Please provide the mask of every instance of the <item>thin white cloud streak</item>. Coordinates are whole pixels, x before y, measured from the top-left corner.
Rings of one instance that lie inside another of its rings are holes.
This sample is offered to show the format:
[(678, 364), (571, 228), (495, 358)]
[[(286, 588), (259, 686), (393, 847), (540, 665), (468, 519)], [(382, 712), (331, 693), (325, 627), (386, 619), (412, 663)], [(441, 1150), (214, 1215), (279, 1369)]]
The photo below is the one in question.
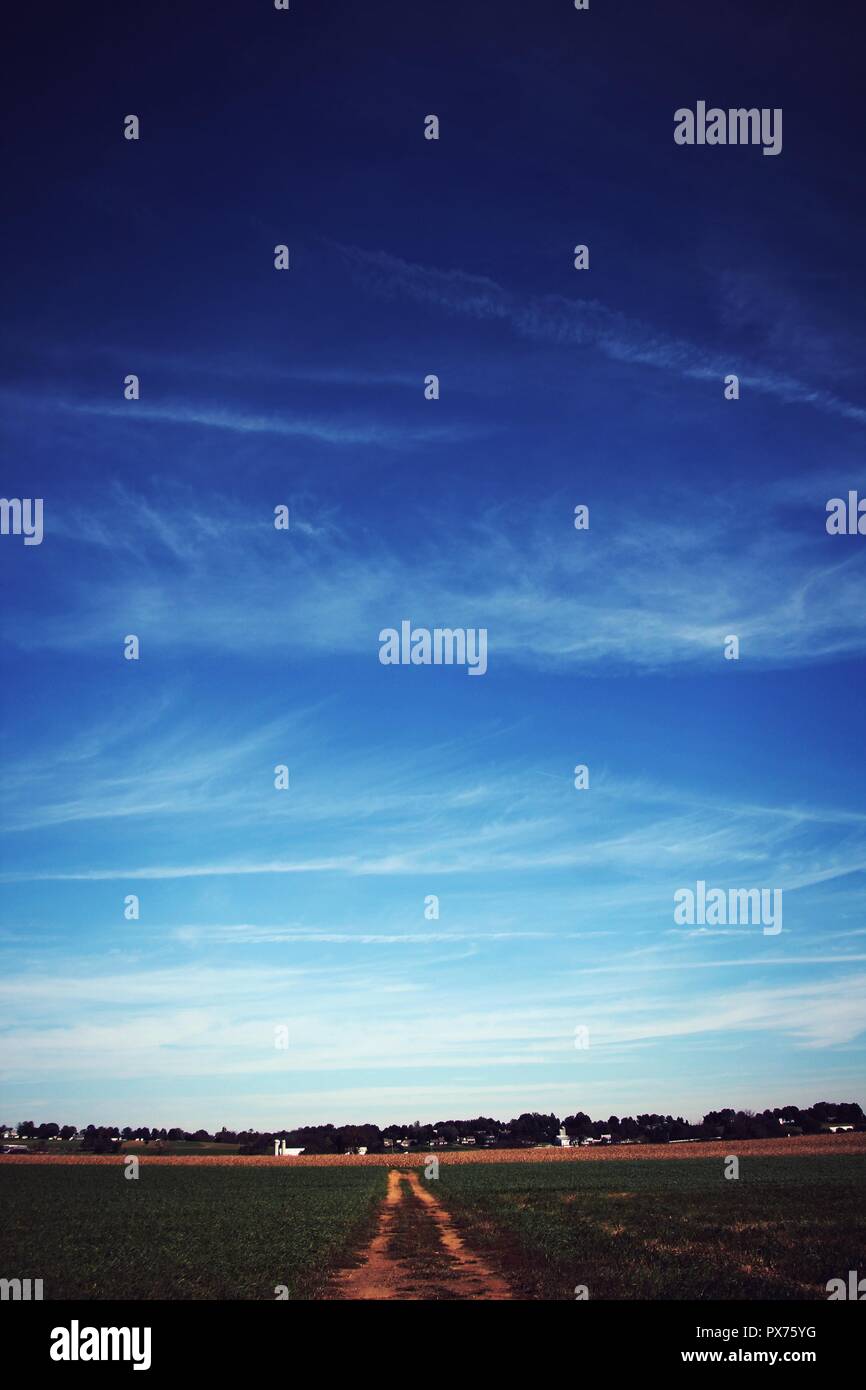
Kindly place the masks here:
[(265, 381), (298, 381), (314, 384), (356, 387), (365, 390), (371, 387), (390, 386), (418, 390), (419, 375), (385, 361), (379, 370), (372, 366), (364, 368), (353, 362), (342, 365), (323, 365), (308, 361), (283, 364), (262, 356), (251, 362), (248, 348), (243, 354), (203, 355), (200, 351), (186, 355), (168, 352), (149, 352), (135, 342), (119, 345), (66, 340), (60, 343), (41, 341), (32, 345), (35, 360), (40, 363), (46, 360), (55, 364), (55, 372), (83, 359), (110, 361), (116, 367), (118, 380), (122, 380), (132, 360), (152, 372), (192, 378), (199, 382), (213, 375), (258, 383)]
[[(481, 926), (474, 931), (453, 929), (435, 931), (428, 928), (401, 932), (373, 932), (361, 926), (352, 931), (321, 928), (235, 924), (214, 925), (202, 924), (171, 928), (171, 933), (179, 942), (197, 946), (205, 943), (237, 946), (311, 942), (359, 946), (378, 945), (400, 945), (423, 946), (460, 941), (504, 941), (530, 939), (549, 939), (561, 935), (552, 931), (524, 930), (496, 930)], [(573, 937), (591, 935), (587, 933), (569, 933)]]
[(365, 446), (400, 449), (408, 445), (441, 444), (477, 440), (490, 434), (490, 428), (458, 423), (440, 423), (418, 426), (407, 423), (392, 425), (360, 421), (343, 421), (337, 418), (314, 418), (275, 413), (243, 413), (205, 404), (193, 405), (178, 403), (155, 405), (130, 402), (121, 405), (33, 395), (4, 391), (0, 397), (8, 407), (43, 414), (54, 411), (70, 416), (93, 417), (125, 423), (164, 425), (226, 432), (241, 436), (271, 436), (279, 438), (298, 439), (334, 446)]
[(362, 423), (340, 424), (331, 421), (297, 418), (284, 415), (244, 414), (202, 406), (116, 406), (62, 403), (62, 408), (81, 414), (121, 420), (129, 418), (138, 422), (200, 427), (246, 435), (260, 434), (288, 438), (303, 438), (331, 445), (365, 445), (398, 448), (414, 443), (442, 443), (477, 438), (486, 433), (476, 427), (453, 425), (431, 425), (420, 428), (408, 425), (396, 427)]
[[(654, 962), (642, 961), (634, 964), (637, 974), (648, 973), (655, 971), (668, 972), (686, 970), (726, 970), (740, 968), (774, 969), (790, 966), (813, 966), (823, 964), (861, 963), (866, 960), (866, 954), (840, 955), (813, 955), (797, 957), (781, 955), (769, 952), (759, 957), (743, 957), (706, 961), (686, 961), (667, 958)], [(622, 972), (623, 968), (622, 962), (612, 965), (590, 966), (583, 968), (586, 975)], [(724, 932), (712, 933), (713, 942), (717, 945)], [(749, 934), (744, 932), (729, 932), (730, 936), (741, 936)], [(689, 939), (699, 939), (699, 933), (691, 933)]]
[[(660, 871), (666, 856), (657, 838), (660, 828), (655, 826), (641, 835), (642, 850), (638, 853), (638, 838), (621, 837), (614, 845), (595, 840), (577, 849), (490, 852), (464, 851), (429, 844), (401, 853), (378, 856), (341, 855), (303, 859), (285, 859), (129, 866), (72, 870), (5, 871), (0, 876), (0, 882), (78, 882), (171, 880), (210, 877), (234, 877), (326, 873), (378, 877), (545, 871), (580, 867), (618, 869), (634, 874), (653, 866)], [(698, 836), (691, 848), (682, 843), (659, 880), (669, 885), (674, 879), (699, 877), (712, 871), (719, 880), (712, 886), (726, 888), (740, 881), (728, 866), (730, 858), (707, 848), (707, 836)], [(836, 866), (790, 876), (764, 854), (745, 850), (738, 857), (743, 861), (765, 861), (759, 877), (788, 892), (861, 872), (866, 868), (863, 857)], [(667, 903), (667, 898), (657, 900), (657, 907)], [(753, 868), (749, 882), (757, 877)]]
[(590, 299), (570, 299), (560, 295), (520, 296), (490, 278), (454, 270), (441, 270), (408, 262), (384, 252), (341, 246), (339, 250), (356, 275), (374, 292), (390, 296), (403, 296), (419, 303), (428, 304), (452, 314), (481, 321), (507, 323), (520, 336), (565, 347), (596, 348), (612, 361), (653, 366), (686, 378), (722, 382), (727, 374), (735, 370), (745, 385), (788, 404), (808, 405), (862, 424), (866, 423), (866, 409), (795, 378), (738, 358), (738, 354), (715, 354), (685, 340), (679, 339)]

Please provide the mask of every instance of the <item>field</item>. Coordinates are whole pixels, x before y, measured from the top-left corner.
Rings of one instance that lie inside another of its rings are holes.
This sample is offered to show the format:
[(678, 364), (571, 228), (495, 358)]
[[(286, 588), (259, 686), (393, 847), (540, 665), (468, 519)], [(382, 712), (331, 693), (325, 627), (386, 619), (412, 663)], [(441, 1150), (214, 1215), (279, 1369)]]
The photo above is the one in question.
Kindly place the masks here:
[(722, 1160), (565, 1165), (465, 1165), (441, 1171), (438, 1195), (468, 1243), (504, 1271), (518, 1297), (573, 1300), (577, 1285), (586, 1285), (590, 1298), (651, 1299), (825, 1299), (827, 1280), (866, 1267), (866, 1157), (850, 1157), (756, 1158), (741, 1160), (739, 1179), (725, 1180)]
[[(799, 1140), (656, 1147), (441, 1154), (438, 1180), (423, 1175), (424, 1155), (294, 1159), (232, 1156), (142, 1157), (138, 1180), (125, 1179), (123, 1158), (65, 1155), (0, 1158), (0, 1276), (43, 1279), (45, 1298), (272, 1299), (281, 1284), (292, 1298), (484, 1299), (501, 1297), (572, 1301), (579, 1285), (594, 1299), (825, 1299), (827, 1281), (866, 1268), (865, 1135), (838, 1135)], [(724, 1159), (734, 1150), (740, 1160), (739, 1178), (726, 1180)]]
[(276, 1286), (286, 1285), (290, 1299), (310, 1297), (317, 1291), (337, 1257), (366, 1240), (385, 1190), (386, 1176), (382, 1169), (311, 1168), (298, 1170), (212, 1166), (142, 1164), (138, 1180), (124, 1179), (122, 1163), (41, 1162), (27, 1159), (14, 1166), (5, 1161), (0, 1169), (0, 1271), (3, 1277), (43, 1278), (45, 1299), (274, 1299)]

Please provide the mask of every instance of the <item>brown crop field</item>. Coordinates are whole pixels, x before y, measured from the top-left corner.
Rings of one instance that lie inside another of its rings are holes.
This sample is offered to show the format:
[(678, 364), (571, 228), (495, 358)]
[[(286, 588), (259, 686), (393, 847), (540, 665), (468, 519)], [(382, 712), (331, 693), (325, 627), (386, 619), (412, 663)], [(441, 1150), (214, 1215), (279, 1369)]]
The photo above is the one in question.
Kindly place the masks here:
[[(555, 1163), (614, 1162), (623, 1160), (723, 1158), (731, 1154), (741, 1157), (781, 1157), (850, 1156), (866, 1154), (866, 1133), (839, 1133), (778, 1139), (661, 1144), (594, 1146), (575, 1148), (490, 1149), (450, 1151), (434, 1150), (440, 1165), (491, 1163)], [(149, 1165), (192, 1166), (385, 1167), (403, 1169), (425, 1166), (428, 1152), (360, 1155), (304, 1155), (291, 1158), (277, 1158), (272, 1155), (178, 1155), (150, 1154), (137, 1147), (110, 1155), (41, 1153), (0, 1156), (0, 1164), (114, 1165), (133, 1155)]]

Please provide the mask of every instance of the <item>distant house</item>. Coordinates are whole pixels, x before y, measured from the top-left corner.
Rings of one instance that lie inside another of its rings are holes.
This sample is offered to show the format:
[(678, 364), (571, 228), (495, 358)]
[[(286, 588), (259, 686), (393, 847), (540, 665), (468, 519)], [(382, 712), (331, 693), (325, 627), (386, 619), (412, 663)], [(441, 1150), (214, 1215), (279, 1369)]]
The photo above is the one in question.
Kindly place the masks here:
[(831, 1124), (826, 1127), (828, 1132), (833, 1133), (849, 1131), (853, 1131), (855, 1127), (851, 1124)]
[(579, 1146), (579, 1140), (570, 1138), (567, 1133), (563, 1125), (560, 1129), (557, 1139), (559, 1147), (566, 1147)]
[(30, 1150), (26, 1145), (5, 1143), (0, 1151), (4, 1154), (29, 1154)]

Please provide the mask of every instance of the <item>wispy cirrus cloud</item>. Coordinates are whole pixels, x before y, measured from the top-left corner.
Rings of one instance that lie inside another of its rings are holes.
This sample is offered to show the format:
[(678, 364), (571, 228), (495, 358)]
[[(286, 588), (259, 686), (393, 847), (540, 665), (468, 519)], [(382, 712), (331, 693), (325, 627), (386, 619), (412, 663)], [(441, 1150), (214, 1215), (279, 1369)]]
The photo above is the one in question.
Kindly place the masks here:
[[(4, 825), (15, 833), (67, 827), (63, 851), (51, 866), (21, 864), (0, 874), (0, 882), (165, 882), (312, 876), (393, 881), (423, 875), (482, 880), (536, 883), (582, 873), (581, 900), (586, 915), (622, 912), (635, 922), (647, 911), (670, 922), (672, 888), (714, 873), (720, 887), (761, 881), (793, 892), (832, 884), (866, 871), (866, 817), (846, 808), (751, 804), (666, 783), (627, 778), (599, 768), (593, 780), (590, 821), (581, 816), (567, 766), (556, 774), (518, 752), (479, 778), (473, 739), (444, 741), (414, 755), (411, 766), (384, 773), (386, 748), (349, 749), (328, 730), (329, 710), (304, 708), (277, 718), (263, 711), (248, 724), (212, 718), (206, 730), (176, 715), (163, 722), (145, 700), (142, 738), (79, 730), (69, 749), (57, 748), (54, 759), (21, 757), (8, 763), (3, 802)], [(272, 790), (274, 749), (316, 748), (286, 801)], [(131, 829), (111, 858), (94, 845), (83, 861), (75, 838), (87, 827), (124, 827)], [(186, 852), (165, 855), (166, 826), (181, 829)], [(75, 796), (58, 796), (57, 768), (74, 776)], [(544, 929), (545, 923), (499, 920), (500, 930)], [(514, 738), (506, 727), (488, 736), (492, 752)], [(133, 861), (128, 851), (144, 835), (150, 854)]]
[(478, 438), (489, 432), (479, 427), (444, 424), (431, 424), (422, 427), (306, 418), (274, 414), (245, 414), (211, 407), (176, 404), (168, 406), (120, 406), (64, 403), (63, 407), (82, 415), (97, 415), (104, 418), (196, 427), (248, 435), (262, 434), (292, 439), (302, 438), (333, 445), (368, 445), (400, 449), (412, 443), (437, 443)]
[[(279, 646), (321, 657), (354, 654), (378, 662), (378, 632), (405, 619), (432, 626), (446, 615), (450, 626), (487, 627), (490, 662), (592, 671), (657, 670), (719, 663), (726, 634), (738, 634), (744, 659), (761, 668), (808, 664), (866, 652), (866, 613), (862, 601), (864, 554), (834, 547), (817, 506), (811, 535), (773, 522), (754, 525), (754, 500), (746, 493), (679, 496), (668, 517), (635, 512), (633, 524), (576, 535), (568, 504), (552, 501), (521, 525), (494, 506), (467, 518), (441, 520), (421, 511), (404, 521), (413, 545), (365, 533), (362, 546), (348, 521), (330, 505), (319, 512), (309, 498), (293, 510), (291, 532), (275, 533), (272, 509), (254, 512), (216, 494), (205, 499), (166, 484), (158, 498), (117, 484), (87, 506), (75, 501), (48, 514), (45, 537), (119, 553), (115, 569), (61, 587), (58, 612), (42, 614), (37, 628), (23, 603), (5, 615), (6, 638), (17, 645), (73, 650), (104, 642), (106, 631), (137, 631), (158, 647), (265, 653)], [(120, 558), (135, 555), (135, 567)]]
[(337, 249), (355, 275), (374, 293), (403, 297), (464, 318), (504, 323), (522, 337), (564, 347), (596, 349), (614, 362), (652, 366), (684, 378), (721, 381), (734, 370), (745, 385), (785, 403), (809, 406), (866, 425), (866, 409), (795, 377), (732, 353), (714, 352), (610, 308), (597, 300), (572, 298), (559, 295), (525, 295), (509, 290), (490, 278), (453, 269), (445, 270), (413, 263), (387, 253), (340, 245)]
[[(697, 999), (659, 986), (649, 995), (640, 975), (561, 985), (555, 994), (514, 981), (510, 988), (455, 984), (448, 998), (429, 999), (401, 988), (400, 970), (374, 975), (364, 967), (304, 971), (255, 967), (225, 968), (189, 964), (174, 969), (26, 975), (0, 983), (0, 1004), (16, 1010), (18, 1025), (6, 1030), (3, 1072), (33, 1081), (44, 1075), (87, 1076), (91, 1082), (106, 1079), (257, 1076), (276, 1085), (325, 1073), (368, 1072), (382, 1076), (414, 1068), (433, 1074), (484, 1066), (495, 1071), (546, 1068), (549, 1076), (560, 1066), (575, 1074), (575, 1018), (589, 1030), (592, 1051), (582, 1068), (595, 1072), (611, 1058), (689, 1039), (741, 1040), (744, 1036), (774, 1035), (805, 1051), (845, 1046), (866, 1027), (866, 973), (848, 974), (843, 998), (835, 980), (827, 979), (721, 988), (705, 981)], [(274, 1049), (274, 1028), (289, 1019), (289, 1048)]]
[(346, 419), (341, 413), (325, 418), (295, 415), (284, 412), (239, 411), (204, 403), (172, 402), (151, 405), (139, 402), (127, 402), (119, 405), (57, 397), (43, 397), (6, 391), (2, 394), (5, 404), (42, 416), (49, 412), (81, 417), (93, 417), (123, 423), (177, 426), (224, 432), (242, 436), (271, 436), (337, 446), (362, 445), (398, 449), (415, 444), (446, 443), (479, 439), (491, 433), (491, 426), (439, 422), (422, 425)]

